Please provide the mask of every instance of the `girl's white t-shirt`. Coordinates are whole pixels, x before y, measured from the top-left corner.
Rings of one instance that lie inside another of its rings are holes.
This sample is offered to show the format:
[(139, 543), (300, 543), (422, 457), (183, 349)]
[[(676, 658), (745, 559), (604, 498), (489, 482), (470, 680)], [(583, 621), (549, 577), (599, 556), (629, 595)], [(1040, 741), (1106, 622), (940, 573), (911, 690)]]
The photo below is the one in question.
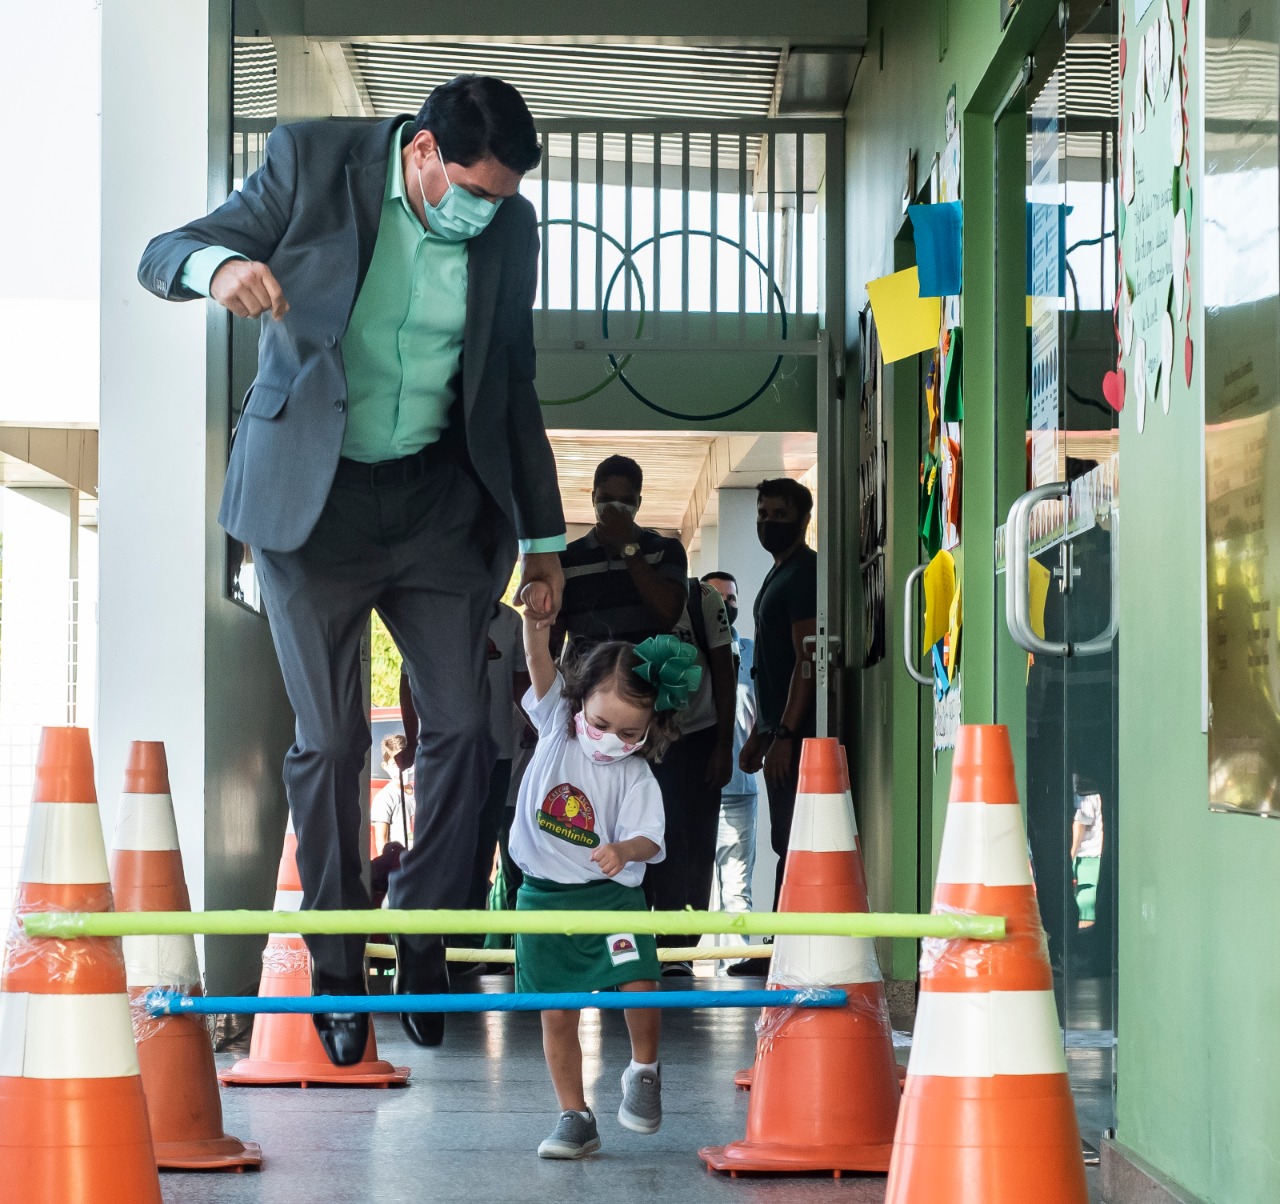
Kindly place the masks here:
[[(609, 879), (590, 856), (601, 845), (644, 836), (660, 846), (650, 863), (663, 861), (665, 825), (660, 788), (647, 762), (636, 753), (614, 763), (599, 764), (585, 754), (570, 731), (570, 704), (563, 697), (563, 679), (558, 672), (553, 686), (539, 702), (531, 688), (521, 703), (538, 733), (538, 742), (520, 787), (509, 847), (512, 858), (525, 874), (568, 885)], [(631, 862), (611, 880), (625, 886), (639, 886), (644, 876), (644, 863)]]

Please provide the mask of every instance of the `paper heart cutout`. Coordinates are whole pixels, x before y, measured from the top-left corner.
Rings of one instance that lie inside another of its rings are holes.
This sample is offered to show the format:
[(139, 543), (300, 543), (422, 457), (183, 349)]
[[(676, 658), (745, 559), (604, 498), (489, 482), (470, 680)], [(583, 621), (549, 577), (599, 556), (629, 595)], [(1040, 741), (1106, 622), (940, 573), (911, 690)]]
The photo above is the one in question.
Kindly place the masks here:
[(1190, 387), (1192, 382), (1193, 360), (1194, 356), (1192, 338), (1188, 335), (1185, 341), (1184, 357), (1185, 367), (1185, 374), (1187, 386)]
[(1119, 73), (1123, 76), (1127, 60), (1127, 39), (1122, 37), (1119, 44)]
[(1115, 371), (1108, 371), (1104, 376), (1102, 384), (1103, 395), (1108, 403), (1117, 413), (1122, 412), (1124, 407), (1126, 384), (1126, 379), (1122, 368), (1117, 367)]

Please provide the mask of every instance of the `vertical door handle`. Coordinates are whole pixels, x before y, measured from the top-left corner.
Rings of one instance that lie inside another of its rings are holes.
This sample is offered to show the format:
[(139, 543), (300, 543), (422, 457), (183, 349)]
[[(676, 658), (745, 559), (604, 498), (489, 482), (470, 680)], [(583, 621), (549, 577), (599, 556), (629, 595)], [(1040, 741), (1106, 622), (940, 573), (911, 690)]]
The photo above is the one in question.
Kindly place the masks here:
[(1035, 507), (1045, 501), (1056, 499), (1069, 500), (1070, 484), (1063, 481), (1040, 486), (1025, 493), (1011, 506), (1006, 526), (1006, 623), (1011, 637), (1018, 646), (1035, 655), (1058, 657), (1072, 657), (1098, 655), (1109, 651), (1118, 627), (1117, 592), (1118, 572), (1116, 512), (1113, 508), (1110, 596), (1110, 621), (1106, 630), (1093, 640), (1070, 642), (1047, 641), (1038, 636), (1032, 627), (1030, 611), (1030, 517)]
[(904, 663), (908, 673), (914, 681), (923, 686), (933, 686), (933, 676), (922, 672), (916, 665), (914, 649), (917, 643), (918, 635), (915, 626), (915, 610), (913, 604), (913, 592), (918, 581), (922, 578), (927, 566), (919, 565), (908, 574), (904, 590), (903, 617), (903, 641), (902, 650)]

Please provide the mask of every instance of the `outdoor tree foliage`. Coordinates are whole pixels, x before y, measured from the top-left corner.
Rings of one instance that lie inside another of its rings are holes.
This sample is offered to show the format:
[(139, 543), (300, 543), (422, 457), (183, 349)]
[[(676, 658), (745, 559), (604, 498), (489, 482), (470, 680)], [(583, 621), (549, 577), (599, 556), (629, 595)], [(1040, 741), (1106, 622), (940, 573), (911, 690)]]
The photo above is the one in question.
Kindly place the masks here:
[(371, 706), (396, 706), (400, 704), (399, 692), (402, 658), (398, 649), (379, 616), (375, 612), (372, 622), (370, 649)]

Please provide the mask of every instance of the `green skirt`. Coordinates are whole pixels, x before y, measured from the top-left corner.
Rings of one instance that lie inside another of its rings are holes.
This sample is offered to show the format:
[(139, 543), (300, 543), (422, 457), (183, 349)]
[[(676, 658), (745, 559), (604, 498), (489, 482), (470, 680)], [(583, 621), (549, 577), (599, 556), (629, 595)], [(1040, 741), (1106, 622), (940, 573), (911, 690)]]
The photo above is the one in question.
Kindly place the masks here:
[[(521, 993), (565, 992), (605, 990), (636, 981), (658, 981), (661, 973), (654, 936), (621, 931), (606, 935), (516, 934), (515, 990)], [(611, 880), (567, 885), (526, 875), (517, 895), (516, 910), (557, 911), (647, 911), (647, 904), (640, 887), (625, 887)]]
[(1100, 869), (1100, 857), (1076, 856), (1073, 866), (1076, 883), (1075, 893), (1080, 923), (1096, 923), (1096, 900)]

